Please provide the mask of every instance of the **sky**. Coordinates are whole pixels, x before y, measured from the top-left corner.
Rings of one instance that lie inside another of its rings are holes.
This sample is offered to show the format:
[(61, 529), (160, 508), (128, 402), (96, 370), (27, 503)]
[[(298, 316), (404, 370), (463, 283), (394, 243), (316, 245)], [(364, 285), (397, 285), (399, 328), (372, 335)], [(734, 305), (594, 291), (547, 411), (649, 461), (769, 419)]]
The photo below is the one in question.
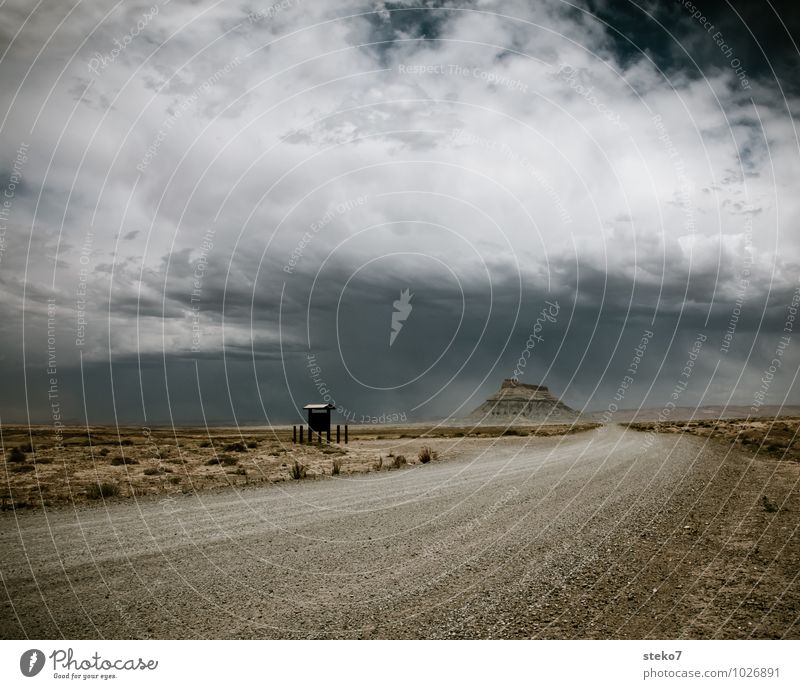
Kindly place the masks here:
[(789, 2), (515, 2), (416, 0), (412, 2), (278, 0), (274, 3), (158, 0), (111, 3), (5, 0), (0, 9), (0, 423), (234, 424), (299, 422), (308, 402), (333, 402), (342, 421), (423, 420), (465, 416), (508, 378), (547, 386), (569, 406), (614, 414), (621, 408), (686, 406), (798, 404), (800, 265), (799, 15)]

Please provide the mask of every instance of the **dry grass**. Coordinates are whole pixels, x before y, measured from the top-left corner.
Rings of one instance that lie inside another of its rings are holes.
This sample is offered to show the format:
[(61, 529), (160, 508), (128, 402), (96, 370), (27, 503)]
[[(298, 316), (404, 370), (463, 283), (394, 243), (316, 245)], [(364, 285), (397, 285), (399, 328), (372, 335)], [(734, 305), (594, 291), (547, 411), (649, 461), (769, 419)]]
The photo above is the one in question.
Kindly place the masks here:
[(438, 453), (427, 446), (423, 446), (420, 450), (418, 454), (418, 458), (421, 464), (425, 464), (429, 463), (429, 462), (438, 458)]
[[(102, 427), (64, 429), (62, 446), (58, 448), (51, 427), (2, 426), (3, 438), (6, 448), (17, 448), (18, 452), (9, 449), (0, 465), (0, 506), (7, 508), (37, 507), (94, 501), (95, 489), (86, 486), (114, 485), (104, 497), (127, 498), (192, 493), (229, 487), (357, 474), (422, 464), (416, 455), (422, 440), (433, 456), (457, 457), (461, 447), (471, 443), (515, 442), (514, 438), (502, 438), (504, 427), (455, 428), (405, 427), (386, 426), (351, 429), (350, 445), (292, 444), (292, 427), (273, 429), (249, 429), (243, 439), (240, 429), (213, 428), (151, 429), (145, 434), (141, 428), (118, 429)], [(525, 434), (548, 436), (573, 432), (596, 426), (587, 424), (579, 428), (566, 425), (524, 428)], [(296, 479), (295, 462), (303, 467), (304, 475)], [(36, 453), (22, 451), (31, 447), (31, 435)], [(531, 438), (520, 438), (518, 442), (529, 442)]]
[(634, 430), (668, 433), (686, 433), (711, 438), (755, 452), (763, 456), (800, 461), (800, 444), (798, 440), (798, 428), (800, 428), (800, 417), (776, 419), (743, 419), (703, 420), (683, 422), (668, 422), (664, 423), (650, 422), (634, 423), (630, 425)]

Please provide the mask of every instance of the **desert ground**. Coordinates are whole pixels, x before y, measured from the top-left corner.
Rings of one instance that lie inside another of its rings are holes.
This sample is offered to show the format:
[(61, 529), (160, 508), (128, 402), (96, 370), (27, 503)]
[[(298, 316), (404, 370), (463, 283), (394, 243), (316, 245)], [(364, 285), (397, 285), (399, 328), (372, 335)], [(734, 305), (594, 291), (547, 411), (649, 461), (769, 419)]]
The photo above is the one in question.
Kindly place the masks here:
[[(373, 430), (351, 441), (344, 456), (306, 447), (269, 454), (281, 441), (257, 439), (257, 448), (220, 450), (238, 457), (231, 466), (209, 466), (200, 435), (195, 442), (197, 471), (231, 476), (229, 485), (198, 490), (156, 490), (20, 509), (0, 513), (3, 594), (0, 634), (5, 638), (796, 638), (800, 635), (800, 538), (800, 464), (792, 453), (798, 420), (787, 420), (792, 442), (743, 443), (705, 429), (611, 425), (564, 435), (458, 435), (463, 429), (437, 437)], [(231, 470), (260, 462), (281, 479), (249, 482)], [(325, 478), (291, 479), (289, 453), (301, 453), (310, 473), (326, 470)], [(72, 474), (76, 497), (96, 475)], [(133, 458), (139, 442), (109, 450)], [(141, 472), (139, 465), (115, 464), (112, 470)], [(424, 445), (435, 458), (423, 464), (417, 456)], [(167, 457), (182, 460), (166, 467), (184, 467), (187, 452)], [(331, 475), (333, 458), (342, 459), (339, 475)], [(772, 437), (769, 422), (757, 432)]]
[(421, 463), (420, 454), (436, 438), (437, 451), (451, 456), (466, 438), (519, 437), (546, 437), (576, 433), (598, 427), (598, 423), (584, 422), (568, 424), (462, 427), (420, 424), (398, 426), (374, 425), (350, 427), (346, 444), (341, 423), (340, 443), (336, 443), (335, 427), (330, 442), (314, 433), (313, 443), (306, 432), (302, 445), (292, 427), (207, 428), (67, 427), (57, 439), (51, 427), (4, 427), (2, 434), (5, 459), (0, 490), (0, 509), (35, 509), (60, 505), (104, 502), (157, 495), (167, 496), (268, 483), (390, 470)]

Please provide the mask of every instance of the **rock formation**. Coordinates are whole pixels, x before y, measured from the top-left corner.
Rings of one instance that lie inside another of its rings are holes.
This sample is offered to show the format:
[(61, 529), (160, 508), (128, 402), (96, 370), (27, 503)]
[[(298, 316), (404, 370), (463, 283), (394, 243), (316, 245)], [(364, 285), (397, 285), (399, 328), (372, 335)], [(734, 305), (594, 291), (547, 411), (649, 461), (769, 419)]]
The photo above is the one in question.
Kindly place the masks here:
[(505, 379), (497, 392), (492, 395), (469, 416), (471, 420), (487, 423), (525, 423), (549, 421), (554, 422), (566, 422), (578, 418), (578, 412), (565, 405), (550, 393), (547, 387), (516, 382), (512, 379)]

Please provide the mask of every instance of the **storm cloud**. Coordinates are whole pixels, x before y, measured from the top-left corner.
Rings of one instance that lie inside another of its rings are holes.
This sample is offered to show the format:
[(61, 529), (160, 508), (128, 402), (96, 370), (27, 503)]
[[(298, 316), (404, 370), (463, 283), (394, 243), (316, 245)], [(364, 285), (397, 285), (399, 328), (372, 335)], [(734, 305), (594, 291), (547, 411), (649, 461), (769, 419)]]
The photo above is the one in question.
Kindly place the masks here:
[[(10, 1), (0, 8), (2, 243), (0, 247), (2, 421), (50, 423), (55, 416), (79, 423), (291, 423), (304, 403), (329, 398), (353, 418), (403, 412), (410, 419), (438, 418), (470, 412), (525, 360), (523, 382), (547, 384), (572, 407), (603, 411), (614, 399), (644, 334), (653, 333), (620, 407), (660, 407), (670, 400), (698, 338), (702, 345), (678, 404), (796, 404), (800, 221), (796, 13), (775, 3), (754, 14), (739, 3), (644, 5), (595, 2), (373, 2), (129, 2), (115, 6)], [(392, 342), (393, 312), (405, 289), (412, 305)], [(556, 316), (532, 330), (545, 304), (557, 304)]]

